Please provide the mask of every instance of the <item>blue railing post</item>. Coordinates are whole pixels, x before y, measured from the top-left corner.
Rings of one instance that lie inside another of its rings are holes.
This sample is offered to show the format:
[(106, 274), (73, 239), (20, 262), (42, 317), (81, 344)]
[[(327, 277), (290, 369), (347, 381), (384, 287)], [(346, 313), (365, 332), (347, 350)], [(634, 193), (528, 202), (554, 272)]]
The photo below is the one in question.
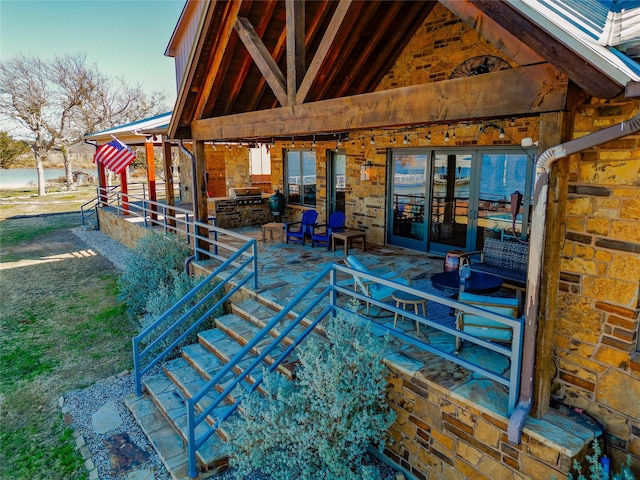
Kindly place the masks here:
[(188, 451), (188, 475), (192, 478), (197, 478), (198, 474), (196, 460), (196, 450), (195, 443), (196, 445), (195, 430), (195, 406), (190, 398), (186, 403), (187, 415), (188, 439), (187, 445)]
[(141, 380), (140, 367), (139, 346), (139, 342), (137, 337), (133, 337), (132, 341), (133, 345), (133, 350), (134, 354), (133, 356), (134, 366), (134, 370), (135, 392), (138, 397), (142, 395)]
[(253, 253), (253, 261), (254, 281), (254, 290), (258, 290), (258, 252), (257, 241), (253, 239), (252, 243), (253, 243), (252, 247)]

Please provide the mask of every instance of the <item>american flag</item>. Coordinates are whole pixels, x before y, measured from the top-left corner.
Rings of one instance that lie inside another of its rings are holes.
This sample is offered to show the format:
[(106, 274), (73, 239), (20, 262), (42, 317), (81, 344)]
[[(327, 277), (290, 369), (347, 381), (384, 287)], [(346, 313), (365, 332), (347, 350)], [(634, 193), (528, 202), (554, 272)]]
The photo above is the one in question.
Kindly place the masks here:
[(135, 159), (137, 155), (128, 146), (121, 142), (116, 137), (112, 141), (99, 147), (94, 154), (94, 162), (101, 163), (104, 165), (103, 166), (117, 174), (122, 173)]

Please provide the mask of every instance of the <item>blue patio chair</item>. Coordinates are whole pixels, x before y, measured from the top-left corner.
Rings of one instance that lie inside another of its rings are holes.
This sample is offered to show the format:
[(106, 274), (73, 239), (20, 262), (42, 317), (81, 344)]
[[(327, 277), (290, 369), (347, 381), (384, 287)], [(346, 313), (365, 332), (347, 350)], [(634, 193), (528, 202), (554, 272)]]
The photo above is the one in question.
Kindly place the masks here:
[[(468, 313), (458, 310), (456, 316), (456, 329), (486, 340), (504, 343), (512, 343), (513, 333), (512, 328), (505, 324), (477, 315)], [(517, 298), (504, 298), (492, 297), (461, 292), (458, 298), (460, 302), (471, 305), (512, 318), (518, 318), (519, 306), (519, 302)], [(455, 353), (458, 354), (462, 346), (462, 339), (456, 336), (456, 349)]]
[[(374, 282), (364, 279), (360, 276), (354, 275), (354, 288), (360, 290), (362, 294), (374, 300), (382, 302), (387, 301), (392, 295), (396, 288), (378, 284)], [(411, 284), (409, 276), (402, 276), (393, 270), (382, 273), (371, 271), (360, 262), (357, 258), (352, 255), (348, 255), (345, 259), (345, 264), (356, 271), (372, 275), (407, 286)], [(367, 301), (366, 308), (366, 315), (371, 315), (371, 304)], [(382, 316), (379, 311), (375, 316)], [(388, 311), (390, 317), (393, 314)]]
[(285, 223), (285, 233), (286, 243), (288, 244), (290, 239), (295, 242), (300, 242), (304, 247), (306, 236), (311, 237), (313, 233), (313, 228), (316, 223), (318, 215), (317, 211), (313, 210), (306, 210), (303, 215), (301, 221), (297, 222), (289, 222)]
[[(332, 232), (339, 232), (344, 230), (346, 217), (343, 212), (333, 212), (330, 216), (327, 224), (320, 224), (313, 227), (312, 236), (312, 247), (315, 247), (316, 243), (326, 244), (328, 250), (330, 248)], [(324, 229), (324, 232), (318, 231)]]

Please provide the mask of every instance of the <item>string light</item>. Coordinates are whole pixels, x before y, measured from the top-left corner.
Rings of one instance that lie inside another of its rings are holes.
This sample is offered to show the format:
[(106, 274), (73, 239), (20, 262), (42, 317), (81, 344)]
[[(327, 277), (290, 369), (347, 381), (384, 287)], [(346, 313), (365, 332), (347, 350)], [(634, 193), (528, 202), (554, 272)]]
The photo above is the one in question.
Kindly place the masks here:
[(409, 141), (407, 133), (405, 133), (403, 140), (403, 144), (405, 144), (405, 145), (409, 143)]
[(295, 148), (295, 144), (294, 137), (292, 137), (291, 144), (291, 148)]
[(426, 137), (429, 142), (430, 142), (432, 137), (430, 127), (427, 134), (427, 137)]
[(500, 139), (504, 139), (505, 137), (505, 132), (503, 127), (500, 127), (499, 133), (499, 137)]
[(445, 143), (448, 143), (449, 141), (449, 133), (447, 129), (444, 139)]
[(315, 135), (314, 133), (311, 146), (314, 148), (316, 147), (316, 142)]
[(370, 144), (373, 145), (375, 144), (375, 139), (372, 133), (370, 140)]

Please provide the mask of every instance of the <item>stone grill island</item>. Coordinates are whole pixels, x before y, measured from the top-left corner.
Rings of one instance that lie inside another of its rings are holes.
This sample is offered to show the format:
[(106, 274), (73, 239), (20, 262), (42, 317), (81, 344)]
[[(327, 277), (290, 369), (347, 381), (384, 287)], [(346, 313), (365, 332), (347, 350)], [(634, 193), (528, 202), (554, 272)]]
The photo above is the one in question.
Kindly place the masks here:
[(259, 188), (253, 187), (230, 188), (230, 196), (226, 197), (216, 197), (208, 199), (208, 209), (211, 215), (215, 216), (217, 226), (227, 229), (231, 229), (254, 225), (261, 225), (272, 221), (272, 215), (269, 208), (268, 199), (268, 195), (263, 195)]

